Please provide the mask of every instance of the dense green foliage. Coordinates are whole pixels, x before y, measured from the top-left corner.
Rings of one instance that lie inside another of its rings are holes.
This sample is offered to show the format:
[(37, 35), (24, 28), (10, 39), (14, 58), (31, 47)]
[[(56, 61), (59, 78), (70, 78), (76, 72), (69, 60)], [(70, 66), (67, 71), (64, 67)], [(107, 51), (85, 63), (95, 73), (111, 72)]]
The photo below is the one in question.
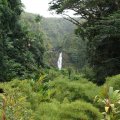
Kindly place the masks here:
[(69, 36), (65, 37), (63, 45), (62, 44), (64, 52), (67, 53), (67, 54), (69, 57), (70, 62), (68, 63), (66, 67), (70, 66), (71, 63), (73, 67), (77, 70), (81, 70), (86, 65), (88, 61), (87, 62), (86, 49), (86, 42), (81, 40), (83, 39), (82, 38), (78, 36), (72, 35), (67, 35)]
[(120, 91), (119, 90), (115, 90), (114, 92), (113, 87), (109, 87), (107, 91), (106, 92), (106, 96), (103, 97), (105, 98), (102, 98), (98, 96), (96, 96), (96, 100), (100, 103), (104, 104), (104, 107), (105, 111), (103, 112), (104, 116), (104, 120), (115, 120), (120, 118), (120, 113), (119, 115), (120, 110), (119, 112), (120, 108), (120, 92), (119, 94)]
[(119, 90), (120, 86), (120, 75), (115, 75), (117, 76), (109, 77), (106, 79), (106, 85), (110, 86), (108, 87), (112, 86), (115, 90)]
[(43, 43), (42, 35), (37, 33), (33, 33), (29, 32), (28, 28), (24, 24), (19, 21), (22, 10), (22, 4), (20, 0), (15, 0), (14, 2), (11, 0), (0, 0), (0, 57), (0, 81), (4, 81), (12, 79), (14, 77), (18, 77), (27, 78), (32, 76), (33, 77), (32, 75), (39, 70), (39, 67), (43, 65), (43, 54), (44, 50)]
[(41, 27), (48, 37), (50, 42), (51, 43), (53, 47), (61, 47), (63, 43), (66, 36), (71, 36), (69, 35), (74, 34), (74, 29), (77, 27), (68, 21), (62, 18), (43, 18), (41, 22)]
[(44, 35), (44, 41), (46, 49), (46, 51), (44, 57), (44, 62), (48, 65), (55, 67), (56, 67), (56, 65), (58, 57), (60, 51), (63, 51), (63, 59), (64, 57), (63, 63), (63, 67), (65, 68), (71, 66), (78, 70), (78, 69), (82, 69), (83, 66), (87, 63), (86, 56), (86, 42), (82, 41), (82, 40), (79, 36), (75, 36), (74, 33), (75, 28), (77, 27), (68, 21), (62, 18), (44, 18), (40, 17), (41, 21), (36, 24), (36, 18), (38, 18), (38, 16), (34, 14), (28, 13), (23, 13), (21, 17), (21, 21), (25, 24), (29, 26), (31, 32), (32, 31), (39, 32), (43, 31)]
[(119, 62), (120, 60), (120, 56), (118, 51), (120, 51), (120, 41), (119, 37), (120, 33), (119, 34), (120, 26), (120, 13), (119, 11), (112, 14), (107, 17), (105, 17), (98, 21), (94, 23), (93, 28), (92, 26), (87, 29), (90, 34), (89, 37), (92, 40), (89, 43), (88, 47), (90, 59), (91, 65), (93, 65), (96, 72), (96, 78), (98, 83), (101, 83), (106, 76), (110, 76), (114, 74), (115, 75), (120, 73), (120, 66)]
[[(109, 89), (108, 90), (109, 86), (113, 85), (116, 90), (117, 86), (112, 83), (117, 79), (116, 84), (119, 84), (119, 80), (120, 75), (111, 77), (112, 78), (108, 78), (107, 83), (103, 86), (99, 87), (94, 84), (90, 82), (81, 75), (76, 75), (72, 73), (70, 80), (67, 75), (68, 75), (67, 71), (64, 71), (66, 70), (60, 72), (56, 70), (46, 70), (43, 74), (39, 79), (35, 81), (31, 80), (24, 80), (20, 81), (16, 79), (10, 82), (0, 84), (0, 89), (3, 89), (4, 93), (0, 95), (0, 103), (2, 103), (2, 99), (5, 99), (6, 103), (5, 110), (5, 115), (8, 120), (16, 119), (31, 120), (62, 120), (60, 119), (67, 120), (74, 120), (78, 119), (83, 120), (81, 119), (88, 120), (99, 120), (105, 117), (103, 116), (102, 118), (102, 112), (106, 111), (105, 110), (105, 105), (101, 103), (98, 103), (94, 102), (94, 97), (98, 95), (102, 98), (98, 101), (102, 100), (107, 99), (108, 94), (111, 100), (111, 104), (115, 104), (115, 108), (116, 106), (118, 112), (120, 109), (120, 105), (115, 102), (115, 100), (119, 100), (118, 97), (117, 92), (110, 92), (108, 93)], [(1, 112), (1, 116), (3, 114), (3, 110), (1, 106), (0, 108)], [(119, 114), (114, 115), (119, 119)], [(109, 81), (109, 85), (108, 87), (108, 83)]]
[[(81, 76), (78, 77), (78, 80), (75, 80), (73, 76), (70, 81), (66, 75), (66, 77), (59, 72), (53, 70), (49, 70), (51, 71), (45, 72), (48, 74), (43, 74), (37, 81), (29, 80), (22, 80), (24, 81), (14, 80), (13, 81), (6, 83), (2, 83), (0, 84), (0, 88), (4, 90), (4, 97), (6, 101), (5, 115), (8, 120), (16, 119), (31, 120), (54, 120), (52, 119), (59, 120), (61, 119), (66, 120), (77, 120), (75, 119), (94, 120), (92, 119), (98, 120), (101, 118), (101, 114), (98, 109), (93, 105), (92, 105), (94, 98), (97, 94), (99, 90), (97, 86), (92, 83), (87, 81), (86, 79)], [(27, 112), (22, 112), (25, 111)]]
[(99, 84), (103, 84), (105, 81), (105, 77), (108, 76), (115, 75), (119, 73), (120, 73), (120, 66), (119, 62), (120, 60), (120, 56), (118, 52), (120, 50), (119, 29), (119, 16), (120, 4), (119, 0), (100, 0), (102, 1), (94, 0), (88, 0), (90, 1), (84, 0), (74, 0), (76, 1), (70, 0), (54, 0), (51, 2), (51, 6), (50, 9), (52, 10), (56, 10), (56, 11), (58, 14), (63, 12), (68, 9), (75, 11), (75, 14), (80, 15), (83, 20), (84, 18), (84, 23), (81, 24), (78, 20), (77, 23), (75, 20), (70, 18), (72, 21), (78, 25), (78, 30), (75, 32), (82, 36), (84, 40), (87, 40), (87, 51), (90, 65), (92, 66), (96, 74), (95, 73), (95, 78), (96, 78), (94, 82), (98, 83)]
[[(119, 53), (120, 49), (120, 10), (119, 12), (120, 4), (119, 0), (100, 0), (102, 1), (94, 0), (52, 0), (50, 9), (55, 10), (59, 14), (63, 13), (66, 10), (70, 9), (75, 11), (77, 15), (80, 15), (82, 19), (67, 17), (68, 21), (64, 20), (63, 18), (44, 18), (38, 15), (23, 12), (23, 8), (21, 0), (0, 0), (0, 83), (0, 119), (5, 120), (102, 120), (120, 120), (120, 75), (115, 75), (120, 73), (120, 57)], [(59, 71), (55, 68), (58, 58), (59, 52), (63, 52), (63, 68)], [(78, 29), (71, 23), (69, 22), (70, 21), (77, 25)], [(98, 86), (94, 83), (103, 84), (102, 86)], [(77, 35), (74, 35), (74, 28), (76, 31)]]
[[(39, 24), (39, 31), (43, 31), (46, 36), (45, 35), (46, 39), (45, 37), (46, 42), (45, 44), (49, 43), (50, 44), (52, 48), (59, 46), (62, 46), (63, 41), (64, 43), (64, 39), (67, 35), (68, 37), (69, 35), (74, 33), (74, 29), (76, 28), (75, 25), (74, 25), (68, 21), (62, 18), (47, 18), (41, 17), (41, 22)], [(25, 24), (28, 24), (26, 25), (30, 26), (31, 30), (33, 31), (37, 31), (38, 29), (38, 23), (36, 26), (36, 21), (35, 21), (37, 17), (37, 15), (29, 13), (23, 13), (21, 17)]]

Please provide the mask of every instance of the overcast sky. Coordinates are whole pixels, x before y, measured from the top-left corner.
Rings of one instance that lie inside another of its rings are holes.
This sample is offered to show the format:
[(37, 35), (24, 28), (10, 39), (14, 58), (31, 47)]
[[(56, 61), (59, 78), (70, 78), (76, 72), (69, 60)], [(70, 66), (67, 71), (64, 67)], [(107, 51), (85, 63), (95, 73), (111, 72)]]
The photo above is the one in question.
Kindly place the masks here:
[[(49, 6), (49, 4), (48, 3), (53, 0), (21, 0), (25, 7), (24, 11), (25, 10), (27, 12), (31, 13), (40, 14), (41, 16), (48, 17), (60, 17), (60, 15), (53, 14), (48, 10)], [(69, 15), (72, 16), (73, 12), (69, 11)]]
[(58, 17), (58, 15), (54, 14), (54, 16), (52, 15), (50, 11), (48, 11), (49, 5), (48, 3), (52, 0), (21, 0), (25, 7), (24, 11), (25, 10), (27, 12), (38, 14), (42, 15), (40, 16), (49, 17)]

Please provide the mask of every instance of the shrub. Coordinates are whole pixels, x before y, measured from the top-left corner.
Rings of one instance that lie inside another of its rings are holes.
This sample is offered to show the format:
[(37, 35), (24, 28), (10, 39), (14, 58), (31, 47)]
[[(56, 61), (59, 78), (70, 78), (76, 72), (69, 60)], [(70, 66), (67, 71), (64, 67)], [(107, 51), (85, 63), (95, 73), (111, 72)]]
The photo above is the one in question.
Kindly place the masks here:
[(85, 101), (78, 101), (65, 103), (61, 103), (57, 101), (54, 101), (50, 103), (44, 103), (40, 104), (40, 106), (38, 108), (37, 112), (37, 116), (35, 120), (78, 120), (76, 119), (83, 120), (100, 120), (101, 116), (101, 114), (98, 109), (93, 106), (92, 104), (84, 102)]
[(65, 97), (70, 101), (79, 100), (77, 99), (82, 99), (86, 101), (90, 101), (91, 101), (91, 103), (94, 98), (94, 96), (96, 96), (99, 90), (99, 87), (98, 87), (94, 84), (90, 82), (89, 82), (84, 78), (82, 77), (78, 79), (80, 80), (70, 80), (66, 77), (63, 78), (61, 75), (60, 77), (55, 79), (54, 81), (50, 81), (49, 83), (49, 87), (48, 92), (51, 93), (51, 98), (54, 98), (58, 100), (59, 101), (63, 101)]
[(114, 92), (113, 87), (107, 87), (109, 88), (105, 90), (106, 92), (107, 93), (102, 96), (96, 96), (96, 100), (100, 103), (102, 104), (100, 105), (104, 107), (104, 113), (103, 111), (104, 119), (105, 120), (118, 120), (120, 117), (120, 113), (119, 115), (120, 111), (120, 92), (119, 94), (120, 91), (119, 90), (115, 90)]
[[(13, 120), (11, 119), (18, 120), (22, 119), (27, 120), (32, 120), (32, 115), (33, 111), (32, 111), (30, 103), (27, 101), (27, 97), (24, 92), (25, 92), (27, 91), (24, 91), (25, 89), (23, 91), (19, 88), (21, 87), (17, 87), (21, 84), (22, 84), (22, 82), (17, 82), (16, 80), (10, 83), (6, 83), (0, 84), (0, 88), (4, 89), (4, 96), (6, 100), (5, 112), (6, 118), (8, 120)], [(25, 83), (22, 85), (26, 85)], [(16, 84), (18, 83), (18, 85)]]
[(116, 75), (116, 76), (109, 77), (105, 80), (107, 80), (106, 83), (108, 86), (111, 86), (115, 89), (120, 90), (120, 75)]

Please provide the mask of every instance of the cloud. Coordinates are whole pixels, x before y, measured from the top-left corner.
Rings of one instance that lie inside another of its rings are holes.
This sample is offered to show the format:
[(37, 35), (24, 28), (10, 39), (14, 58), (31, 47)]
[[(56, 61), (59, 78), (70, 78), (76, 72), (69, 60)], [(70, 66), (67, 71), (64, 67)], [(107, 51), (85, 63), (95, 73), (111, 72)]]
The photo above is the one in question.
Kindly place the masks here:
[(25, 9), (23, 9), (27, 12), (31, 13), (40, 14), (41, 16), (48, 17), (61, 17), (59, 15), (55, 15), (53, 16), (49, 10), (48, 12), (49, 6), (49, 4), (48, 3), (52, 0), (22, 0), (23, 5), (24, 3)]

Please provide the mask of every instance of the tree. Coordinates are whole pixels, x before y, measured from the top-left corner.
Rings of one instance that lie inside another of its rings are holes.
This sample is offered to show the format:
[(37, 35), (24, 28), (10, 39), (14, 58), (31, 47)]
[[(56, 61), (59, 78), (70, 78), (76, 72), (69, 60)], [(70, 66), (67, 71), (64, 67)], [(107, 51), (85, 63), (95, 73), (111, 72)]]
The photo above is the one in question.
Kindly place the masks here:
[(69, 34), (71, 35), (66, 35), (65, 40), (64, 38), (63, 48), (65, 53), (69, 56), (70, 62), (68, 64), (72, 63), (71, 64), (77, 69), (75, 70), (80, 70), (87, 64), (86, 53), (86, 42), (82, 40), (80, 36), (77, 36), (73, 34)]
[[(26, 78), (30, 77), (34, 77), (34, 73), (37, 71), (38, 73), (40, 66), (44, 65), (43, 64), (42, 58), (43, 56), (43, 46), (42, 35), (36, 35), (30, 32), (27, 26), (24, 25), (20, 20), (20, 16), (23, 10), (22, 9), (22, 5), (21, 0), (14, 0), (16, 1), (8, 0), (1, 0), (0, 3), (0, 46), (0, 57), (1, 55), (0, 62), (0, 81), (3, 81), (10, 80), (15, 77)], [(37, 58), (38, 56), (38, 52), (37, 55), (34, 51), (36, 48), (40, 54), (39, 59)], [(39, 44), (38, 42), (39, 40)]]
[[(8, 75), (10, 71), (8, 70), (12, 69), (11, 66), (14, 62), (16, 60), (12, 59), (11, 58), (11, 52), (12, 50), (14, 55), (15, 55), (16, 51), (14, 50), (13, 52), (14, 45), (13, 46), (13, 41), (14, 41), (16, 41), (17, 38), (18, 40), (17, 34), (21, 35), (20, 32), (20, 26), (18, 22), (19, 17), (22, 11), (22, 5), (20, 1), (19, 0), (15, 0), (14, 2), (10, 0), (9, 1), (7, 0), (1, 0), (0, 3), (0, 35), (1, 33), (0, 40), (0, 57), (1, 55), (0, 63), (1, 67), (0, 68), (0, 80), (4, 81), (6, 76), (6, 78), (10, 75)], [(14, 36), (14, 40), (13, 39), (13, 35)]]
[[(105, 80), (103, 79), (107, 76), (109, 76), (114, 75), (120, 73), (119, 60), (119, 56), (118, 54), (120, 42), (119, 41), (119, 12), (118, 12), (120, 8), (120, 4), (119, 0), (99, 0), (101, 1), (95, 0), (54, 0), (51, 2), (51, 6), (50, 9), (52, 10), (56, 10), (57, 14), (64, 13), (64, 11), (70, 9), (74, 11), (76, 15), (80, 15), (83, 20), (84, 18), (84, 22), (82, 22), (82, 23), (71, 17), (67, 15), (68, 16), (68, 20), (73, 22), (73, 23), (78, 25), (78, 29), (75, 32), (82, 36), (84, 40), (87, 40), (87, 49), (89, 61), (90, 65), (93, 67), (96, 74), (96, 78), (95, 82), (99, 84), (103, 84)], [(117, 12), (117, 15), (116, 14), (115, 12)]]
[(88, 55), (90, 59), (89, 60), (92, 66), (93, 66), (96, 73), (96, 82), (100, 84), (104, 82), (104, 78), (107, 76), (110, 76), (115, 75), (120, 73), (120, 54), (119, 56), (120, 46), (119, 48), (120, 44), (120, 20), (119, 22), (120, 16), (120, 11), (118, 11), (112, 14), (107, 17), (102, 18), (102, 19), (94, 23), (94, 26), (87, 29), (90, 37), (90, 40), (88, 46), (89, 55)]

